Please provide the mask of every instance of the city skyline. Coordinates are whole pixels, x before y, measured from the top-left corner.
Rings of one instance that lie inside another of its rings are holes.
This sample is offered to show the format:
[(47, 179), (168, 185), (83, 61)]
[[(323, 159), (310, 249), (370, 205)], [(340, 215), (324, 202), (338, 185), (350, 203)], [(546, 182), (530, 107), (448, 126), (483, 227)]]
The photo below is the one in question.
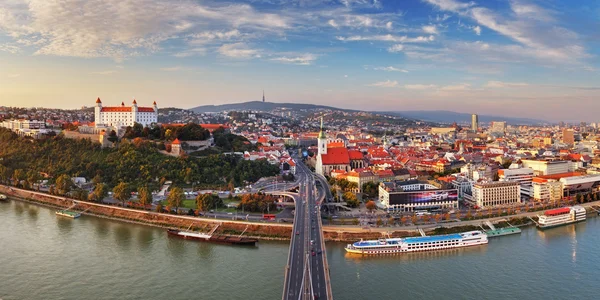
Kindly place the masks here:
[[(155, 101), (162, 107), (171, 106), (187, 108), (203, 105), (260, 100), (264, 88), (269, 102), (311, 103), (352, 109), (392, 111), (413, 110), (447, 110), (486, 115), (498, 115), (556, 120), (595, 120), (594, 110), (600, 108), (597, 98), (600, 87), (598, 33), (594, 32), (600, 24), (600, 4), (590, 1), (513, 1), (456, 1), (452, 0), (396, 1), (357, 0), (321, 1), (254, 0), (242, 1), (143, 1), (87, 1), (81, 6), (79, 2), (23, 1), (10, 0), (0, 6), (0, 95), (6, 106), (74, 108), (91, 105), (98, 96), (110, 106), (136, 98), (144, 103)], [(573, 107), (587, 108), (576, 112)]]

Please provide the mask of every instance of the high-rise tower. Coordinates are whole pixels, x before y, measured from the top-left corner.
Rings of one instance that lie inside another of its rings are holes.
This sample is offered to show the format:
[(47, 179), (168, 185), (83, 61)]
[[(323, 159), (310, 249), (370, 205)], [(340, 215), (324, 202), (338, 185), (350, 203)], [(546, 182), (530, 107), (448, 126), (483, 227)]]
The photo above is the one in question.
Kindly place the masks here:
[(471, 129), (476, 132), (478, 131), (478, 115), (476, 114), (472, 114), (471, 116), (471, 120), (472, 124), (471, 125)]
[(263, 91), (262, 101), (264, 104), (265, 100), (265, 98), (264, 89)]

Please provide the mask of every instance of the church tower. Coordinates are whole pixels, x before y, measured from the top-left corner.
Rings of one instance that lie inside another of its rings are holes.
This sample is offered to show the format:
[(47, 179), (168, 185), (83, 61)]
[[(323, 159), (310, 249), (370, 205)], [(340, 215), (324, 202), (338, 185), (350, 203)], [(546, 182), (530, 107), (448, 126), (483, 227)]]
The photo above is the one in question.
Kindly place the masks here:
[(325, 134), (323, 130), (323, 117), (321, 117), (321, 124), (320, 131), (318, 137), (318, 153), (319, 155), (323, 154), (327, 154), (327, 140)]

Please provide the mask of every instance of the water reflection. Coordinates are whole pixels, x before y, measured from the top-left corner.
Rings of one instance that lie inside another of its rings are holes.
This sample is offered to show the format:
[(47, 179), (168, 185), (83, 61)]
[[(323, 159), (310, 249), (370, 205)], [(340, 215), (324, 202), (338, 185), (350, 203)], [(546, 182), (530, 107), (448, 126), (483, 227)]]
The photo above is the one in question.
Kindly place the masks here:
[(14, 204), (15, 211), (17, 215), (21, 216), (23, 214), (24, 210), (23, 203), (19, 202), (13, 202)]
[(131, 244), (131, 237), (132, 235), (130, 225), (121, 225), (121, 224), (116, 227), (115, 232), (115, 238), (117, 243), (121, 248), (125, 249), (129, 249), (129, 248)]
[(154, 240), (154, 234), (155, 230), (145, 228), (138, 230), (137, 237), (137, 241), (139, 246), (144, 250), (150, 249), (150, 247), (152, 244)]
[(38, 207), (32, 206), (27, 207), (27, 209), (28, 214), (29, 218), (29, 219), (33, 221), (37, 221), (38, 217), (39, 211)]
[(101, 238), (106, 238), (109, 232), (109, 228), (108, 224), (110, 223), (100, 220), (94, 220), (95, 226), (96, 236), (100, 237)]
[(70, 233), (73, 227), (73, 222), (75, 222), (75, 220), (73, 219), (58, 216), (57, 218), (56, 216), (57, 223), (56, 221), (57, 227), (58, 227), (61, 234), (63, 234)]

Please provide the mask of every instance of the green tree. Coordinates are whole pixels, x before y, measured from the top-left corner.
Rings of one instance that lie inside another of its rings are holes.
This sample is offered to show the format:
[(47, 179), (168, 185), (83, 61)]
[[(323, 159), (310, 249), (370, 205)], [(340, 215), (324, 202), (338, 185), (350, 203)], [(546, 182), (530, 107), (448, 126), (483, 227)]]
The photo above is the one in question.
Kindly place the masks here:
[(113, 197), (118, 200), (121, 201), (123, 207), (125, 207), (125, 201), (129, 200), (131, 198), (131, 194), (130, 189), (128, 184), (124, 182), (120, 182), (118, 185), (113, 188)]
[(149, 187), (144, 186), (139, 188), (138, 189), (138, 200), (141, 205), (145, 207), (146, 205), (151, 204), (152, 204), (152, 195), (148, 188)]
[(182, 202), (185, 198), (184, 192), (182, 188), (178, 187), (172, 187), (167, 198), (168, 205), (175, 208), (178, 213), (178, 208), (180, 207)]
[(56, 191), (58, 195), (65, 195), (70, 191), (74, 184), (69, 176), (65, 174), (61, 174), (56, 180)]

